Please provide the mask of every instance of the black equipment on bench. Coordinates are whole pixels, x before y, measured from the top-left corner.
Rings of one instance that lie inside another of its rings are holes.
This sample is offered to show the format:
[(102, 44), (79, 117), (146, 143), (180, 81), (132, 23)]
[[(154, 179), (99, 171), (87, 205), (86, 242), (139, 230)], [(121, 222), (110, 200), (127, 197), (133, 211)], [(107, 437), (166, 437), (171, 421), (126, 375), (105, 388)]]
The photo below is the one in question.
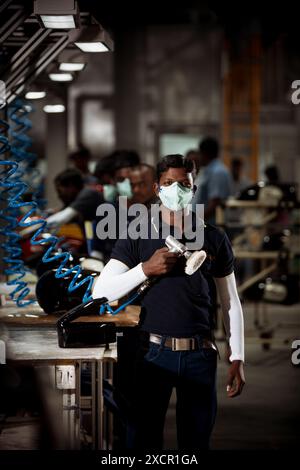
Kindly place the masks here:
[[(77, 306), (82, 303), (82, 299), (86, 290), (86, 285), (83, 285), (71, 292), (69, 292), (69, 286), (74, 276), (75, 272), (62, 278), (56, 278), (56, 269), (52, 269), (42, 274), (36, 285), (36, 295), (38, 303), (45, 313), (50, 314), (56, 313), (69, 310)], [(91, 275), (96, 277), (100, 273), (83, 270), (82, 273), (83, 276)], [(67, 269), (62, 269), (62, 271), (67, 271)]]
[(90, 315), (98, 315), (101, 304), (108, 302), (106, 298), (100, 298), (77, 306), (59, 318), (56, 324), (58, 335), (58, 343), (60, 348), (71, 348), (99, 346), (103, 345), (107, 347), (109, 343), (116, 342), (116, 327), (114, 322), (72, 322), (80, 317)]

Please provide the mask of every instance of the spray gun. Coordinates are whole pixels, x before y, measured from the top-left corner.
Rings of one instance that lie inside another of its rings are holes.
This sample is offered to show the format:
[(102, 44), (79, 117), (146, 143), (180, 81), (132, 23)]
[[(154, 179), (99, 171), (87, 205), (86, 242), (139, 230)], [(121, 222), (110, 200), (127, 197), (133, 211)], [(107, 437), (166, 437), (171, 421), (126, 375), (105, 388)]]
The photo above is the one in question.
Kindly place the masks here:
[[(206, 258), (206, 253), (204, 250), (196, 251), (192, 252), (188, 250), (186, 246), (173, 237), (174, 236), (169, 235), (166, 239), (165, 243), (171, 253), (176, 253), (179, 257), (184, 256), (186, 260), (185, 273), (191, 275), (195, 273), (200, 267)], [(154, 278), (147, 279), (140, 287), (137, 292), (139, 294), (143, 293), (147, 288), (151, 286), (158, 277), (152, 277)]]
[[(108, 312), (114, 315), (124, 309), (144, 292), (159, 277), (152, 277), (144, 282), (131, 298), (115, 310), (113, 310), (104, 297), (78, 306), (74, 308), (61, 317), (57, 323), (59, 343), (60, 347), (80, 347), (88, 345), (103, 344), (107, 346), (109, 342), (115, 341), (115, 323), (106, 322), (83, 323), (77, 322), (72, 323), (72, 321), (81, 316), (86, 314), (99, 312), (101, 314)], [(168, 236), (165, 243), (171, 253), (175, 253), (180, 257), (184, 256), (186, 260), (185, 273), (189, 275), (193, 274), (200, 268), (206, 257), (206, 253), (202, 250), (193, 252), (189, 251), (185, 245), (181, 243), (172, 236)]]
[[(57, 324), (59, 343), (59, 347), (80, 347), (88, 345), (105, 344), (108, 348), (108, 343), (115, 341), (115, 323), (106, 322), (83, 323), (77, 322), (72, 323), (73, 320), (83, 315), (96, 312), (103, 313), (108, 312), (114, 315), (118, 313), (143, 293), (159, 277), (152, 277), (144, 282), (131, 298), (115, 310), (109, 305), (106, 298), (97, 299), (87, 303), (79, 305), (68, 312), (60, 318)], [(184, 256), (186, 260), (185, 273), (191, 275), (197, 271), (204, 261), (206, 257), (206, 253), (202, 250), (193, 252), (189, 251), (185, 245), (181, 243), (172, 236), (168, 236), (165, 243), (171, 253), (175, 253), (180, 257)]]

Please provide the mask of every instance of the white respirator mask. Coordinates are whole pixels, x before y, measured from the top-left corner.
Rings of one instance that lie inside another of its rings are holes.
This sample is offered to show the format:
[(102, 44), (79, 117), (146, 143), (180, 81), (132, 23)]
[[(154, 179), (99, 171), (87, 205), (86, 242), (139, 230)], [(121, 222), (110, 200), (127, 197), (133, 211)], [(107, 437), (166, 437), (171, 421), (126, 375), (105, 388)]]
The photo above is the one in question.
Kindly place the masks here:
[(125, 178), (122, 182), (117, 182), (116, 184), (118, 192), (120, 196), (125, 196), (131, 199), (133, 195), (131, 185), (129, 178)]
[(159, 193), (159, 197), (163, 205), (172, 211), (177, 211), (182, 210), (186, 208), (190, 202), (193, 196), (193, 192), (192, 188), (184, 187), (179, 182), (175, 182), (168, 186), (160, 186)]

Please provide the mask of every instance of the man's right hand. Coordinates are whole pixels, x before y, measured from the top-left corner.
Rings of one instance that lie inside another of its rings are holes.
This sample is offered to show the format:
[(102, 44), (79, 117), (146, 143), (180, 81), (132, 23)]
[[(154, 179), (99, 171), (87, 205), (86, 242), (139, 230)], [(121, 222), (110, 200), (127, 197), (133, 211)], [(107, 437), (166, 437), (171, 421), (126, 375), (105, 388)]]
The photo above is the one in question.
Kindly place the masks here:
[(160, 275), (168, 273), (172, 269), (178, 258), (178, 255), (169, 251), (167, 247), (163, 247), (163, 248), (156, 250), (154, 254), (146, 262), (142, 263), (142, 268), (144, 272), (147, 277), (151, 277)]

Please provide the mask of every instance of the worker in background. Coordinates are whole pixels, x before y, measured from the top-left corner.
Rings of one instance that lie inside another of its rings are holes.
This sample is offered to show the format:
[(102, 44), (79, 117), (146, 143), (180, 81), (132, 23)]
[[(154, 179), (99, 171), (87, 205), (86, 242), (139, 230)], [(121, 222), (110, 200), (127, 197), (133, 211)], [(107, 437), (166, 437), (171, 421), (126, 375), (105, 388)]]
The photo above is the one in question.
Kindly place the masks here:
[(89, 169), (89, 163), (91, 159), (91, 154), (89, 150), (87, 148), (80, 144), (79, 148), (75, 151), (69, 155), (69, 158), (75, 168), (81, 172), (83, 177), (84, 183), (85, 185), (95, 184), (97, 180), (96, 180), (95, 176), (93, 176)]
[[(135, 151), (129, 150), (117, 150), (98, 162), (95, 170), (95, 174), (103, 187), (104, 202), (113, 204), (115, 208), (116, 218), (116, 233), (119, 229), (118, 223), (120, 210), (127, 210), (128, 206), (132, 203), (133, 194), (131, 184), (131, 177), (135, 168), (140, 164), (140, 157)], [(92, 254), (105, 262), (109, 259), (113, 247), (116, 241), (116, 238), (111, 238), (99, 239), (96, 232), (97, 225), (101, 220), (101, 216), (97, 216), (94, 223), (94, 236), (92, 242)], [(119, 201), (120, 196), (127, 197), (125, 206), (120, 206)]]
[(186, 160), (194, 162), (193, 163), (193, 167), (194, 165), (193, 171), (193, 175), (194, 183), (197, 187), (198, 186), (201, 170), (200, 159), (200, 155), (198, 150), (196, 149), (189, 149), (191, 150), (187, 151), (185, 156)]
[(50, 216), (46, 220), (49, 225), (61, 225), (75, 220), (81, 223), (88, 221), (94, 220), (96, 216), (96, 210), (99, 205), (104, 202), (102, 194), (84, 185), (84, 179), (80, 171), (73, 169), (66, 169), (55, 177), (55, 185), (58, 195), (64, 206), (62, 210)]
[(215, 215), (216, 207), (230, 196), (231, 192), (231, 177), (229, 171), (219, 159), (219, 145), (216, 139), (211, 137), (207, 137), (201, 141), (199, 146), (200, 160), (200, 165), (204, 167), (193, 201), (193, 205), (200, 204), (204, 204), (204, 216), (205, 220), (211, 223), (215, 223)]
[(232, 176), (231, 185), (231, 195), (233, 196), (237, 196), (243, 189), (247, 188), (251, 184), (250, 180), (243, 175), (244, 163), (242, 159), (237, 157), (235, 157), (231, 159), (231, 178)]
[(132, 203), (138, 203), (143, 204), (150, 208), (151, 204), (157, 201), (157, 197), (154, 190), (155, 176), (155, 171), (154, 167), (145, 163), (143, 163), (138, 166), (133, 168), (131, 173), (130, 178), (131, 187), (133, 195), (132, 199)]
[(137, 167), (140, 163), (140, 157), (134, 150), (116, 150), (109, 155), (101, 159), (97, 164), (94, 173), (98, 183), (103, 186), (103, 195), (106, 202), (114, 202), (118, 196), (126, 196), (130, 202), (133, 196), (130, 179), (134, 167)]
[[(148, 213), (144, 221), (149, 231), (148, 237), (119, 239), (115, 246), (110, 260), (103, 270), (94, 287), (93, 299), (105, 297), (110, 301), (119, 299), (136, 288), (148, 278), (159, 277), (142, 298), (142, 308), (139, 325), (144, 340), (137, 355), (136, 375), (132, 390), (133, 420), (132, 434), (128, 438), (128, 447), (142, 449), (161, 450), (163, 446), (163, 432), (165, 417), (173, 387), (176, 387), (177, 397), (176, 413), (178, 449), (208, 449), (216, 413), (216, 381), (217, 351), (212, 339), (210, 311), (211, 299), (206, 277), (214, 278), (217, 284), (231, 348), (230, 364), (227, 386), (227, 396), (231, 398), (241, 394), (244, 383), (243, 361), (244, 356), (243, 315), (236, 288), (233, 267), (233, 253), (227, 236), (217, 228), (207, 224), (204, 230), (204, 249), (208, 254), (207, 263), (191, 276), (186, 275), (180, 259), (166, 248), (163, 227), (164, 223), (169, 225), (170, 231), (174, 230), (175, 220), (174, 205), (184, 212), (191, 200), (193, 193), (192, 165), (180, 155), (170, 155), (163, 158), (157, 165), (156, 195), (161, 199), (161, 219), (156, 227), (159, 239), (151, 237), (153, 218)], [(200, 230), (195, 219), (195, 229)]]
[(267, 180), (266, 182), (271, 185), (275, 185), (280, 184), (280, 176), (279, 171), (276, 165), (270, 165), (266, 167), (264, 172)]
[(111, 202), (111, 203), (115, 202), (117, 197), (118, 193), (115, 181), (115, 161), (112, 155), (108, 155), (108, 156), (101, 158), (97, 163), (94, 171), (94, 175), (97, 180), (97, 186), (100, 185), (103, 193), (103, 197), (106, 202)]
[(130, 201), (133, 195), (130, 181), (130, 177), (132, 173), (133, 168), (140, 164), (140, 158), (137, 152), (130, 150), (117, 150), (112, 154), (112, 158), (114, 158), (115, 164), (115, 180), (118, 193), (119, 196), (126, 196)]
[[(103, 197), (101, 193), (84, 185), (84, 180), (81, 172), (75, 169), (66, 169), (55, 177), (55, 186), (59, 197), (63, 204), (63, 208), (46, 218), (47, 225), (50, 230), (54, 228), (60, 230), (59, 236), (79, 240), (84, 246), (86, 239), (86, 234), (84, 222), (89, 221), (95, 221), (97, 207), (104, 202)], [(36, 229), (36, 225), (32, 225), (20, 231), (23, 240), (26, 240)], [(66, 235), (65, 227), (62, 234), (62, 226), (70, 223), (75, 224), (68, 230)], [(90, 255), (93, 255), (92, 248), (88, 243), (88, 250)]]

